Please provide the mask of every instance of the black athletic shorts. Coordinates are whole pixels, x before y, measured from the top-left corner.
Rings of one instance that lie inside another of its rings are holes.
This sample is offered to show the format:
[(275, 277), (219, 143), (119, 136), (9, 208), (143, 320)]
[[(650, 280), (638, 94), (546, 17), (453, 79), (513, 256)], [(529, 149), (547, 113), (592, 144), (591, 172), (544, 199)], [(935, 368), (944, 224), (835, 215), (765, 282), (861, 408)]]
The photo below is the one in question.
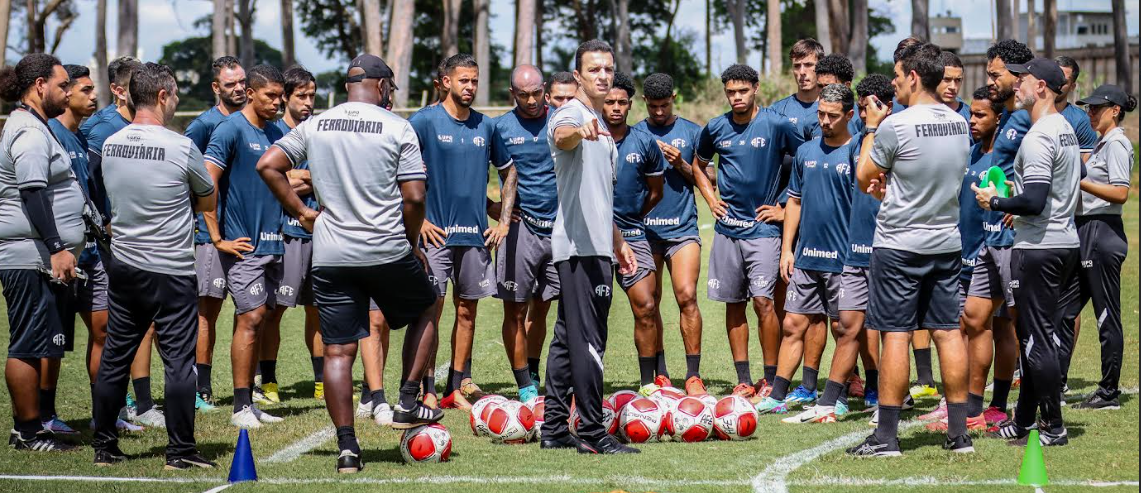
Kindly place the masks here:
[(887, 332), (905, 332), (923, 329), (948, 330), (959, 328), (959, 277), (961, 269), (961, 252), (927, 255), (886, 248), (875, 248), (871, 256), (869, 288), (868, 327)]
[[(8, 358), (25, 359), (52, 358), (61, 358), (71, 342), (65, 333), (63, 323), (65, 318), (66, 303), (61, 303), (61, 298), (66, 298), (66, 287), (56, 285), (51, 283), (46, 275), (31, 269), (0, 269), (0, 284), (6, 304), (10, 335), (8, 353)], [(68, 321), (73, 323), (73, 316)]]
[(370, 298), (384, 315), (390, 329), (397, 330), (419, 319), (423, 312), (436, 302), (438, 295), (434, 285), (430, 282), (422, 264), (410, 253), (404, 257), (390, 263), (371, 266), (315, 267), (313, 271), (314, 295), (318, 309), (321, 326), (322, 339), (325, 344), (346, 344), (368, 337)]

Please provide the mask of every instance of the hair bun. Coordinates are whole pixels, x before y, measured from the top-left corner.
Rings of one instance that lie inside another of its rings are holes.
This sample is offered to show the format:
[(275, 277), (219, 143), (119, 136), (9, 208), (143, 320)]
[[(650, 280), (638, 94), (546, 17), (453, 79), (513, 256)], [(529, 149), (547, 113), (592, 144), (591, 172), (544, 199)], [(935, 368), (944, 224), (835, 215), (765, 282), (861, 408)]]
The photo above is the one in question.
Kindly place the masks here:
[(1125, 106), (1122, 108), (1127, 112), (1131, 112), (1135, 110), (1137, 106), (1137, 101), (1136, 97), (1132, 95), (1128, 95), (1127, 97)]

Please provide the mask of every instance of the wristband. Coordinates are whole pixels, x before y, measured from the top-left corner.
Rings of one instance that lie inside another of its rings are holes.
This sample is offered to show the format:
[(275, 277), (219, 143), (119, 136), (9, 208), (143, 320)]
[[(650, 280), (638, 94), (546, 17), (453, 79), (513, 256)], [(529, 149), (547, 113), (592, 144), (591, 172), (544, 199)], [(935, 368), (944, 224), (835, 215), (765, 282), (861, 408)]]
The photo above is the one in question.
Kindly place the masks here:
[(989, 204), (992, 211), (998, 211), (997, 204), (998, 206), (998, 201), (999, 197), (995, 196), (990, 198)]
[(865, 127), (865, 133), (870, 134), (875, 134), (878, 129), (878, 127), (872, 126), (870, 127)]

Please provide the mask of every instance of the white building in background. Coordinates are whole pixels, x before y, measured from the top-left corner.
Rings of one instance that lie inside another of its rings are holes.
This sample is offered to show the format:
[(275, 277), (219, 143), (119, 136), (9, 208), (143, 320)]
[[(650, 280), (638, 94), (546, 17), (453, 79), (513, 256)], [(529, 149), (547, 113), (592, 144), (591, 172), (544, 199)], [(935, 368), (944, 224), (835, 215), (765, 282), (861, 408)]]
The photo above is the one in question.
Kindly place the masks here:
[[(1109, 46), (1113, 46), (1113, 24), (1111, 0), (1056, 0), (1058, 13), (1055, 39), (1055, 48), (1059, 50)], [(987, 38), (967, 38), (962, 40), (960, 54), (975, 54), (984, 53), (994, 40)], [(1032, 45), (1040, 50), (1043, 46), (1043, 1), (1036, 0), (1034, 17), (1036, 34)], [(1024, 0), (1017, 2), (1020, 8), (1017, 40), (1027, 40), (1029, 28), (1028, 2)]]

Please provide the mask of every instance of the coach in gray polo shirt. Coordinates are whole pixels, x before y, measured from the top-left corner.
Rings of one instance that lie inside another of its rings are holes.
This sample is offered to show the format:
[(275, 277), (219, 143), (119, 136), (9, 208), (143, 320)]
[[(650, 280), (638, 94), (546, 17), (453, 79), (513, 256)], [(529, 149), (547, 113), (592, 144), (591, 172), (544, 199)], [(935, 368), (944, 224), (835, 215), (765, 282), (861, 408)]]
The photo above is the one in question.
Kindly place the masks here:
[(215, 189), (200, 152), (190, 139), (163, 127), (173, 116), (178, 103), (176, 80), (170, 67), (149, 62), (132, 77), (129, 88), (135, 110), (133, 123), (106, 140), (102, 148), (103, 181), (110, 201), (113, 234), (108, 269), (110, 295), (108, 333), (95, 388), (95, 465), (107, 466), (127, 459), (119, 447), (115, 420), (126, 393), (131, 362), (152, 320), (165, 366), (165, 396), (167, 433), (166, 470), (182, 470), (217, 466), (197, 453), (194, 436), (195, 375), (194, 370), (197, 335), (197, 291), (193, 250), (194, 212), (214, 211), (216, 203)]

